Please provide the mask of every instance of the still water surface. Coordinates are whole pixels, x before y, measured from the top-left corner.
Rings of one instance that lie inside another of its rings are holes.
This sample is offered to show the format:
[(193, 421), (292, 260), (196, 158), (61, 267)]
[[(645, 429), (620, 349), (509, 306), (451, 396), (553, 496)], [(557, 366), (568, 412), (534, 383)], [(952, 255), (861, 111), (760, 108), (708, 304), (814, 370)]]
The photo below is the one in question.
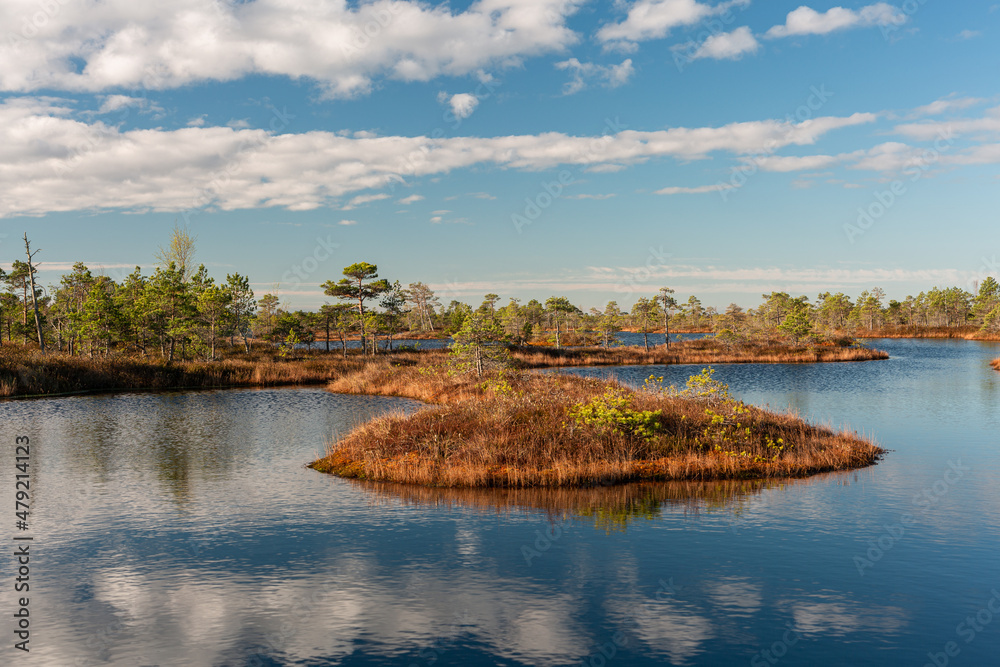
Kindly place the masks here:
[[(413, 401), (335, 395), (315, 388), (112, 395), (0, 403), (4, 469), (13, 480), (13, 437), (32, 437), (33, 486), (30, 656), (12, 655), (12, 621), (1, 621), (3, 663), (34, 665), (213, 666), (262, 665), (922, 665), (945, 658), (952, 665), (1000, 665), (1000, 614), (988, 611), (1000, 578), (1000, 375), (987, 366), (1000, 347), (963, 341), (877, 341), (893, 359), (860, 364), (719, 366), (717, 375), (749, 402), (794, 409), (813, 420), (862, 430), (893, 451), (883, 463), (863, 471), (774, 484), (670, 485), (555, 492), (470, 492), (368, 486), (326, 476), (302, 467), (322, 452), (327, 438), (379, 413), (420, 409)], [(653, 372), (679, 384), (698, 367), (576, 369), (638, 383)], [(2, 618), (13, 612), (11, 558), (0, 559)], [(12, 480), (3, 485), (2, 506), (13, 507)]]

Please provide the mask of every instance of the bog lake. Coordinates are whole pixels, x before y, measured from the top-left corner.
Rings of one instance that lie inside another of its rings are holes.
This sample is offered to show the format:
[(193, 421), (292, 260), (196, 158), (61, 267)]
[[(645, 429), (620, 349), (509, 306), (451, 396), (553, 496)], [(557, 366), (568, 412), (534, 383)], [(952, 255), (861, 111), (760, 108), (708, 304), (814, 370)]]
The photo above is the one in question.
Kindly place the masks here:
[[(610, 487), (558, 493), (415, 489), (342, 480), (305, 468), (337, 434), (381, 413), (422, 409), (417, 401), (333, 394), (318, 388), (110, 394), (0, 402), (5, 507), (13, 508), (14, 437), (30, 435), (32, 475), (31, 651), (22, 664), (151, 666), (326, 665), (855, 665), (997, 665), (1000, 643), (1000, 374), (988, 367), (1000, 345), (967, 341), (880, 340), (867, 343), (891, 353), (888, 361), (797, 365), (720, 365), (715, 375), (747, 402), (795, 411), (812, 421), (858, 430), (891, 451), (881, 463), (865, 470), (762, 483)], [(652, 373), (679, 385), (700, 366), (575, 368), (563, 371), (640, 383)], [(2, 559), (4, 634), (13, 645), (14, 564)]]

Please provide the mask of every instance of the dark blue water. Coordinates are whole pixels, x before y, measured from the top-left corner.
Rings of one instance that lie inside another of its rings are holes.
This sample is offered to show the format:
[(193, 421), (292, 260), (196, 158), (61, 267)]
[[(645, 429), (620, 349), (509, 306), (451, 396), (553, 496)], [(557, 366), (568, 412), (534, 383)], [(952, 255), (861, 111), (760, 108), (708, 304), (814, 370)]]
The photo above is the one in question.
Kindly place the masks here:
[[(1000, 582), (1000, 375), (987, 366), (1000, 347), (963, 341), (876, 341), (893, 359), (859, 364), (719, 366), (716, 374), (748, 401), (796, 410), (812, 419), (864, 431), (892, 451), (880, 465), (863, 471), (767, 485), (669, 485), (562, 492), (472, 492), (368, 486), (325, 476), (302, 466), (322, 452), (329, 436), (385, 410), (418, 408), (412, 401), (332, 395), (317, 389), (116, 395), (0, 403), (4, 469), (3, 506), (13, 508), (13, 438), (32, 437), (32, 652), (13, 663), (13, 560), (0, 558), (3, 664), (52, 665), (916, 665), (999, 665)], [(639, 382), (652, 372), (680, 384), (699, 367), (614, 368), (619, 379)], [(11, 508), (5, 540), (16, 534)]]

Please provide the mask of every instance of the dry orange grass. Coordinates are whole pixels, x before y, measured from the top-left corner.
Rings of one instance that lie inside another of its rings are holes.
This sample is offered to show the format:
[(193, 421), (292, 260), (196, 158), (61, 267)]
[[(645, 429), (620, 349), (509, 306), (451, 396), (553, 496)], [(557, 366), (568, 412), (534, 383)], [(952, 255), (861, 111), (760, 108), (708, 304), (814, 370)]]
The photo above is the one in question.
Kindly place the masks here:
[[(377, 393), (412, 396), (405, 387), (392, 387), (384, 375), (392, 366), (437, 366), (446, 363), (448, 350), (427, 350), (399, 352), (364, 358), (354, 350), (345, 360), (338, 351), (331, 354), (315, 351), (303, 353), (296, 359), (282, 359), (274, 351), (256, 349), (248, 355), (238, 351), (227, 351), (223, 359), (212, 361), (178, 361), (167, 363), (157, 358), (117, 353), (93, 358), (54, 352), (43, 354), (35, 348), (7, 344), (0, 347), (0, 397), (125, 390), (272, 386), (322, 383), (337, 380), (345, 383), (342, 392), (363, 393), (356, 387), (369, 383), (379, 387)], [(668, 351), (658, 347), (648, 351), (635, 347), (606, 349), (596, 348), (571, 349), (519, 348), (510, 353), (516, 366), (529, 368), (593, 365), (698, 364), (761, 362), (781, 363), (860, 360), (887, 357), (884, 352), (855, 348), (789, 346), (779, 344), (729, 349), (712, 340), (675, 342)], [(466, 390), (425, 377), (420, 385), (423, 395), (413, 397), (432, 402), (455, 399)]]
[(858, 338), (920, 338), (943, 339), (960, 339), (990, 341), (1000, 341), (1000, 333), (983, 332), (980, 327), (971, 325), (949, 327), (945, 326), (900, 326), (869, 330), (862, 330), (852, 335)]
[[(346, 378), (331, 384), (331, 390), (403, 396), (441, 401), (446, 404), (408, 416), (388, 415), (363, 425), (329, 448), (328, 455), (310, 465), (318, 470), (357, 479), (451, 487), (557, 487), (647, 481), (734, 479), (787, 477), (863, 467), (875, 463), (885, 452), (869, 441), (850, 434), (813, 426), (792, 415), (772, 413), (747, 405), (742, 413), (734, 411), (731, 402), (673, 397), (662, 393), (632, 390), (610, 381), (556, 375), (514, 374), (485, 387), (466, 378), (406, 366), (380, 375), (367, 371), (356, 381)], [(610, 389), (628, 398), (630, 410), (660, 412), (656, 436), (646, 438), (626, 432), (577, 423), (569, 414), (569, 409), (603, 394)], [(713, 423), (709, 409), (723, 416), (721, 423)]]
[(1000, 371), (1000, 358), (999, 358), (997, 359), (996, 359), (991, 362), (991, 366), (996, 370)]
[[(390, 364), (389, 358), (380, 356), (372, 360), (354, 354), (345, 359), (339, 354), (310, 353), (294, 360), (281, 359), (274, 354), (255, 351), (250, 355), (238, 354), (216, 361), (177, 361), (169, 364), (157, 359), (123, 354), (92, 358), (55, 352), (42, 353), (38, 350), (9, 344), (0, 347), (0, 396), (5, 397), (122, 390), (270, 386), (317, 384), (324, 383), (369, 366), (380, 367)], [(396, 353), (391, 358), (393, 363), (418, 363), (436, 356), (426, 352), (416, 353)], [(442, 351), (436, 357), (445, 358)]]
[(520, 367), (529, 368), (593, 365), (648, 365), (750, 363), (803, 363), (861, 361), (889, 359), (889, 355), (883, 351), (860, 347), (840, 347), (829, 345), (794, 345), (779, 343), (759, 345), (743, 345), (728, 347), (713, 339), (673, 342), (669, 349), (662, 346), (653, 347), (648, 350), (641, 347), (567, 349), (558, 350), (549, 348), (533, 349), (520, 348), (511, 355)]

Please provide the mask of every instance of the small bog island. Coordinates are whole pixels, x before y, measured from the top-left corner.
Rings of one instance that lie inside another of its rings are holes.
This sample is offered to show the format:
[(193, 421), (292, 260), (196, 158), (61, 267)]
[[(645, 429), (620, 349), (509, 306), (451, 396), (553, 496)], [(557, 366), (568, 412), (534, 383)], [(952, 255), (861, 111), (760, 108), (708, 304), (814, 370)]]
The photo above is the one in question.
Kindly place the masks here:
[(359, 427), (330, 446), (327, 455), (309, 466), (317, 470), (353, 479), (452, 487), (550, 487), (600, 485), (646, 481), (799, 477), (827, 471), (861, 468), (876, 463), (886, 452), (871, 441), (855, 434), (812, 425), (794, 415), (771, 412), (736, 400), (708, 367), (681, 387), (665, 386), (661, 377), (651, 376), (640, 389), (615, 382), (560, 374), (536, 373), (510, 367), (481, 374), (460, 372), (450, 363), (387, 363), (372, 363), (329, 384), (333, 392), (406, 396), (438, 405), (410, 415), (387, 415)]

